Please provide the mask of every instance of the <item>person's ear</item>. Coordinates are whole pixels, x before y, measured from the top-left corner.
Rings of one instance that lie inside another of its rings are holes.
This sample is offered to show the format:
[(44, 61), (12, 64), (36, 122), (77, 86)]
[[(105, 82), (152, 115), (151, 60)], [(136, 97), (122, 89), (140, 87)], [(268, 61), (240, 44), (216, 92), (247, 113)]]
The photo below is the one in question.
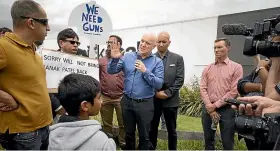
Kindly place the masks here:
[(230, 46), (226, 46), (228, 51), (229, 52), (231, 48)]
[(59, 46), (62, 47), (64, 42), (63, 40), (59, 40)]
[(81, 105), (81, 110), (85, 112), (89, 111), (88, 110), (88, 102), (87, 101), (83, 101), (82, 103), (81, 101), (80, 107)]
[(33, 19), (28, 19), (27, 22), (28, 27), (34, 30), (35, 28), (35, 24)]

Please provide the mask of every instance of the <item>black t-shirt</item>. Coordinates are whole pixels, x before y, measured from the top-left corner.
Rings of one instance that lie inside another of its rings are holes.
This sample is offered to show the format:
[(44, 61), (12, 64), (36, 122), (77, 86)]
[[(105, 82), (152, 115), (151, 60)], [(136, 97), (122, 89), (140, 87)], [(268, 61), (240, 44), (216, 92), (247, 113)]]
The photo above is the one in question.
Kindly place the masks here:
[(79, 49), (78, 48), (77, 53), (76, 55), (80, 56), (89, 57), (88, 53), (85, 51), (87, 50)]
[[(76, 55), (85, 57), (89, 57), (89, 55), (86, 50), (80, 49), (78, 48)], [(61, 49), (56, 50), (59, 51), (61, 52)]]

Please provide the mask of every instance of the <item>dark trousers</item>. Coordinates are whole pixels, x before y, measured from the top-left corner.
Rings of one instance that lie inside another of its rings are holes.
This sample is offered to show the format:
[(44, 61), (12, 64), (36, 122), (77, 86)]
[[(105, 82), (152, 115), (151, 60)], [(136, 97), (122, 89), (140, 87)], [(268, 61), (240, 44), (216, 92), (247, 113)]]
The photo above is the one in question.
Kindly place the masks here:
[(156, 149), (157, 144), (158, 128), (160, 120), (162, 113), (163, 113), (165, 119), (168, 135), (168, 146), (169, 150), (177, 150), (177, 140), (176, 123), (177, 117), (178, 107), (163, 107), (161, 102), (165, 100), (159, 100), (155, 99), (154, 103), (155, 109), (154, 117), (153, 117), (150, 134), (150, 140), (152, 144), (152, 148), (149, 149)]
[(49, 140), (49, 126), (42, 128), (35, 131), (25, 133), (9, 134), (8, 133), (4, 134), (0, 134), (0, 142), (3, 148), (4, 148), (7, 150), (48, 150)]
[(124, 96), (121, 101), (122, 114), (123, 118), (123, 122), (126, 134), (125, 138), (126, 144), (126, 149), (129, 150), (135, 150), (135, 145), (136, 139), (135, 141), (136, 124), (137, 126), (139, 137), (139, 150), (149, 150), (150, 144), (149, 137), (149, 133), (151, 125), (151, 123), (154, 113), (154, 109), (153, 98), (147, 99), (143, 101), (135, 101), (131, 99), (126, 96)]
[[(219, 126), (220, 124), (220, 131), (221, 135), (222, 143), (224, 150), (233, 150), (234, 142), (234, 136), (235, 132), (234, 128), (235, 116), (235, 111), (229, 106), (231, 105), (226, 105), (216, 110), (221, 116), (220, 117)], [(215, 150), (215, 135), (216, 131), (211, 129), (212, 120), (205, 107), (204, 105), (202, 108), (202, 124), (204, 133), (205, 145), (205, 150)]]

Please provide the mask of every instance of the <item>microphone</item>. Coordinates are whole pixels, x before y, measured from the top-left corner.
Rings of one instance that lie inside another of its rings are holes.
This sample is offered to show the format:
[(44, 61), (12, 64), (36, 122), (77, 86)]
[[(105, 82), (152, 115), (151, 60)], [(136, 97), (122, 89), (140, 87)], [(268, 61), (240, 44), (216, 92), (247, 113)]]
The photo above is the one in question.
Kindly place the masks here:
[(224, 24), (222, 27), (222, 32), (226, 35), (242, 35), (247, 36), (251, 34), (251, 29), (249, 29), (243, 24)]
[[(141, 56), (136, 54), (137, 55), (137, 59), (135, 60), (141, 60), (142, 59)], [(134, 74), (137, 70), (137, 69), (136, 67), (134, 70)]]

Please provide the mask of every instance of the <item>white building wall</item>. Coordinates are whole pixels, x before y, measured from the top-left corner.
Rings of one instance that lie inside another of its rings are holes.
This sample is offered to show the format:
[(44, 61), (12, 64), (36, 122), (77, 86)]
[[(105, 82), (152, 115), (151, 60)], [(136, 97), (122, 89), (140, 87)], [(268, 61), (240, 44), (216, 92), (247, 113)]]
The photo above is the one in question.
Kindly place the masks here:
[[(214, 58), (213, 43), (216, 38), (217, 30), (217, 17), (203, 19), (199, 20), (195, 20), (181, 23), (175, 23), (167, 25), (162, 25), (151, 27), (147, 27), (131, 29), (119, 30), (112, 33), (120, 36), (123, 40), (123, 48), (127, 48), (128, 46), (132, 46), (136, 47), (138, 41), (140, 41), (142, 34), (146, 32), (152, 32), (156, 34), (162, 31), (166, 31), (170, 33), (171, 38), (170, 51), (177, 53), (183, 56), (185, 64), (185, 83), (190, 82), (190, 79), (194, 76), (200, 77), (203, 69), (207, 65), (213, 62)], [(154, 52), (158, 51), (155, 48)]]

